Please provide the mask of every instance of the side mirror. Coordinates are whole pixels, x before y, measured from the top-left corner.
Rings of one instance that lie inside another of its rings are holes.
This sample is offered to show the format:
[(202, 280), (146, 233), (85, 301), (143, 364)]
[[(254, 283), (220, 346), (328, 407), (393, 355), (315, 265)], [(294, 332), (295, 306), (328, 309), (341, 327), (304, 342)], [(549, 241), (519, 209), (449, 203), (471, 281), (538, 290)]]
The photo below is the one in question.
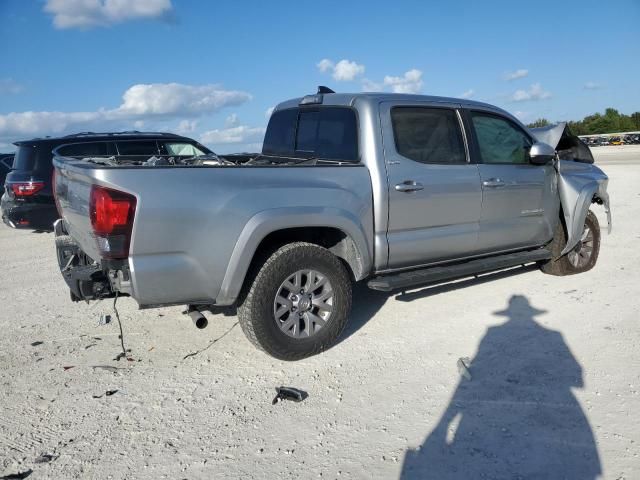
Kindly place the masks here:
[(532, 146), (529, 152), (530, 163), (537, 165), (544, 165), (550, 162), (555, 157), (556, 153), (554, 148), (547, 144), (542, 142), (535, 142)]

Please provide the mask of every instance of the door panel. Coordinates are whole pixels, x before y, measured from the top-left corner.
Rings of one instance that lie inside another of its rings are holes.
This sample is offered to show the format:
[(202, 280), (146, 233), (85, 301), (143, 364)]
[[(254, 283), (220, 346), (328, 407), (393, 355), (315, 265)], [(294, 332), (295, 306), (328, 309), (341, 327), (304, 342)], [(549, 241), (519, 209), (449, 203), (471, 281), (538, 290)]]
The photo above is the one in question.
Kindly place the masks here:
[(500, 165), (480, 164), (479, 166), (483, 195), (478, 248), (484, 252), (495, 251), (542, 244), (552, 236), (552, 229), (548, 217), (554, 206), (545, 204), (545, 198), (556, 198), (558, 194), (551, 194), (555, 187), (555, 172), (552, 166), (516, 165)]
[[(397, 120), (395, 137), (391, 113), (392, 104), (386, 103), (380, 107), (389, 190), (389, 216), (387, 237), (389, 248), (388, 268), (398, 268), (418, 265), (471, 255), (476, 251), (482, 196), (478, 166), (468, 163), (457, 114), (453, 109), (455, 105), (449, 106), (449, 113), (453, 112), (459, 139), (453, 138), (443, 130), (446, 126), (451, 134), (451, 115), (447, 113), (445, 120), (438, 120), (433, 108), (424, 104), (413, 104), (411, 108), (420, 107), (431, 110), (423, 116), (417, 111), (408, 112), (405, 119), (404, 132), (400, 132)], [(422, 163), (434, 159), (439, 162), (451, 160), (452, 164), (436, 163)], [(407, 156), (421, 160), (413, 160)]]
[(478, 242), (478, 249), (483, 252), (497, 251), (539, 245), (550, 239), (558, 212), (556, 174), (552, 165), (534, 165), (529, 162), (529, 150), (534, 140), (520, 127), (511, 120), (498, 114), (486, 112), (471, 112), (470, 117), (478, 156), (482, 163), (478, 164), (482, 188), (482, 209)]

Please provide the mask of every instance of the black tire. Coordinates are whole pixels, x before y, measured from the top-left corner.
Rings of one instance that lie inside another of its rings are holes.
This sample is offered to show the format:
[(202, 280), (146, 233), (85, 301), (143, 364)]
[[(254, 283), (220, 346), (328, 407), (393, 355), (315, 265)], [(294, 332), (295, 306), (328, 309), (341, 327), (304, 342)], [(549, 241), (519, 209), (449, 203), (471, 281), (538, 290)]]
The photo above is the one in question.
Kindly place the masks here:
[[(304, 242), (296, 242), (281, 247), (267, 258), (248, 279), (238, 309), (239, 322), (247, 338), (257, 347), (277, 359), (290, 361), (302, 359), (322, 352), (333, 345), (346, 325), (351, 308), (352, 298), (352, 284), (348, 271), (338, 258), (324, 248), (317, 245)], [(328, 279), (333, 291), (333, 309), (326, 323), (308, 338), (294, 338), (288, 335), (278, 326), (274, 311), (274, 301), (284, 281), (296, 272), (305, 269), (311, 269), (319, 272)]]
[[(574, 265), (570, 259), (571, 252), (562, 256), (560, 254), (567, 242), (567, 235), (562, 222), (559, 222), (552, 241), (548, 247), (551, 251), (552, 255), (552, 259), (542, 264), (541, 269), (544, 273), (557, 276), (562, 276), (583, 273), (592, 269), (595, 265), (598, 259), (600, 244), (600, 231), (598, 219), (593, 212), (589, 211), (585, 220), (585, 227), (589, 228), (593, 237), (590, 255), (586, 263), (579, 265)], [(574, 250), (577, 254), (585, 247), (579, 242)]]

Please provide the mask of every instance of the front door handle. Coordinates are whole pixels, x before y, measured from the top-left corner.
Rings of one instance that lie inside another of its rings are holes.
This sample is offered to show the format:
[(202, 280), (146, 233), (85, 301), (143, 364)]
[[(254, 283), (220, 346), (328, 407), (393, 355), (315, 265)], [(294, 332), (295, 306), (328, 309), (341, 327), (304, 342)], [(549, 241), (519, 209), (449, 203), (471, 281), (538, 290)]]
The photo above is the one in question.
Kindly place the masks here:
[(493, 188), (497, 188), (505, 186), (505, 182), (499, 178), (492, 178), (490, 179), (482, 182), (483, 187)]
[(423, 190), (424, 188), (423, 184), (412, 180), (407, 180), (399, 184), (395, 185), (395, 190), (401, 192), (405, 192), (405, 193)]

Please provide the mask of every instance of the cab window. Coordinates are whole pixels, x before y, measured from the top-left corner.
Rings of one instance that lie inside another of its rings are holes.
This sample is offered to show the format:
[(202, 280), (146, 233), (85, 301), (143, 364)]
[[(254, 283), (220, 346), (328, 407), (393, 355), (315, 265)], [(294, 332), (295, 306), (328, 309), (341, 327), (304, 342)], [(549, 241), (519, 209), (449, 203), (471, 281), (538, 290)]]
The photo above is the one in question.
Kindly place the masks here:
[(431, 164), (461, 164), (466, 162), (466, 155), (459, 121), (456, 113), (453, 109), (439, 108), (411, 107), (394, 107), (391, 111), (391, 117), (396, 149), (399, 154), (417, 162)]
[(489, 164), (526, 164), (529, 160), (529, 151), (532, 145), (532, 140), (518, 127), (507, 119), (494, 115), (478, 112), (471, 112), (472, 123), (474, 128), (482, 162)]

